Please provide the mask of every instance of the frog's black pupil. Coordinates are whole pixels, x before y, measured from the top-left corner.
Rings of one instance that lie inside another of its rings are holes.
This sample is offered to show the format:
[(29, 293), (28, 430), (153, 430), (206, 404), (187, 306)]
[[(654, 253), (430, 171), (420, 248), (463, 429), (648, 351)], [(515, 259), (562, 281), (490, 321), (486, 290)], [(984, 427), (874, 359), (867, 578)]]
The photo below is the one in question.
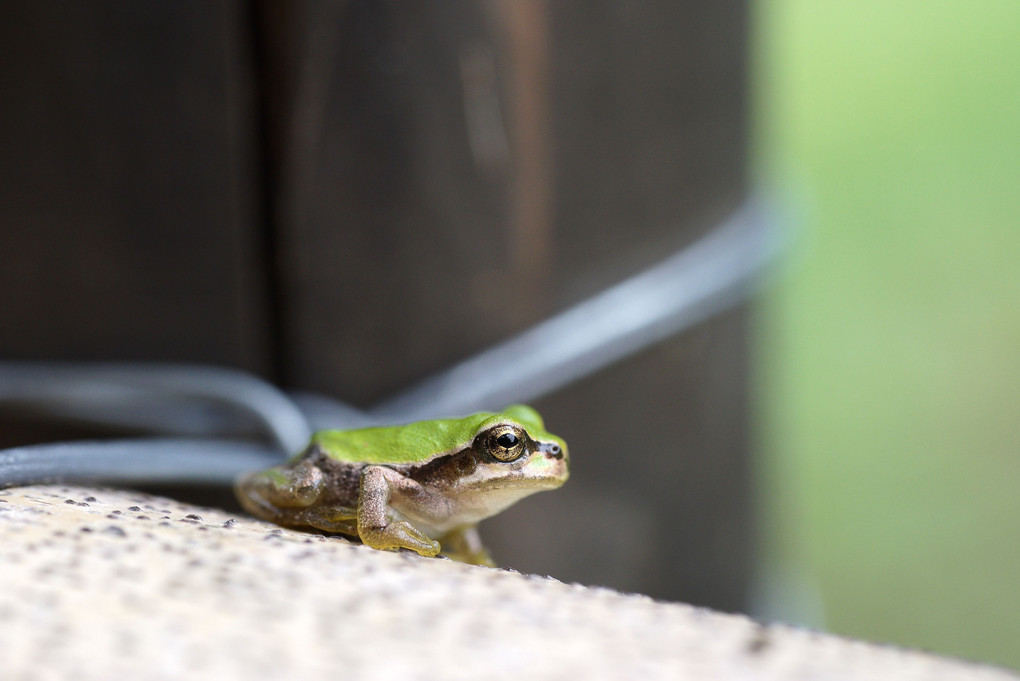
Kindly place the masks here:
[(518, 438), (512, 433), (505, 433), (497, 437), (496, 441), (499, 446), (505, 449), (510, 449), (516, 446), (518, 442)]

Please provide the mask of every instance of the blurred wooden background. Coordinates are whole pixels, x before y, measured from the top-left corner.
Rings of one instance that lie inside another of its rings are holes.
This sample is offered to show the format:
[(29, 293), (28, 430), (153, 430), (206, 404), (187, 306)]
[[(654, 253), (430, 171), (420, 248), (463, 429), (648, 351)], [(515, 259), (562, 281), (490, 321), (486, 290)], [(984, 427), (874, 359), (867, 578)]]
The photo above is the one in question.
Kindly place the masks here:
[[(289, 388), (313, 389), (364, 406), (599, 290), (693, 240), (734, 207), (746, 192), (747, 5), (744, 1), (378, 2), (105, 1), (91, 2), (11, 0), (0, 5), (0, 170), (0, 357), (25, 359), (117, 359), (207, 362), (246, 369)], [(530, 499), (484, 527), (497, 559), (516, 568), (735, 611), (746, 607), (752, 556), (746, 310), (736, 310), (536, 404), (571, 445), (575, 474), (564, 490)], [(8, 414), (0, 424), (0, 445), (66, 436), (71, 431), (22, 423)]]

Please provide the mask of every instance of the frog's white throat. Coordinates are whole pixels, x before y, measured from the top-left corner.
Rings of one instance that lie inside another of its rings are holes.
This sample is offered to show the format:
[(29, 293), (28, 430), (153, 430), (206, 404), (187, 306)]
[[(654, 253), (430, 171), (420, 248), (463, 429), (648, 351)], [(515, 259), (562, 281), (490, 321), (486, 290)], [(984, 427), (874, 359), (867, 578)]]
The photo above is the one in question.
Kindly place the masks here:
[(438, 539), (452, 530), (461, 527), (473, 525), (504, 510), (521, 499), (544, 489), (551, 489), (559, 486), (559, 482), (551, 481), (549, 486), (512, 486), (472, 491), (466, 491), (451, 498), (441, 507), (431, 507), (427, 505), (407, 505), (395, 500), (390, 506), (403, 518), (394, 518), (408, 520), (421, 529), (433, 539)]

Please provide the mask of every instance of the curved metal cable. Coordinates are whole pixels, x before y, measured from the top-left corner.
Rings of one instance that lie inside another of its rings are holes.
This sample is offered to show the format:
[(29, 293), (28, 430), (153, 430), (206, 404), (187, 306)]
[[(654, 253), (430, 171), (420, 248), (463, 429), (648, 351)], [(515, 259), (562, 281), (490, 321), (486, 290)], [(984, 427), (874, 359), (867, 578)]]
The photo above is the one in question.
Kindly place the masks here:
[(311, 429), (303, 413), (285, 394), (263, 380), (239, 371), (209, 366), (118, 363), (69, 364), (41, 362), (0, 362), (0, 403), (59, 417), (77, 419), (117, 426), (188, 434), (217, 434), (238, 428), (238, 412), (255, 419), (283, 451), (291, 454), (307, 444)]
[(365, 413), (329, 397), (300, 394), (291, 398), (257, 377), (224, 368), (190, 365), (155, 365), (120, 363), (66, 364), (31, 362), (0, 362), (0, 404), (34, 410), (47, 415), (165, 433), (215, 435), (249, 432), (256, 423), (276, 442), (277, 451), (261, 444), (184, 438), (51, 444), (0, 451), (0, 486), (59, 479), (132, 482), (185, 481), (228, 483), (241, 471), (271, 465), (304, 448), (314, 427), (358, 427), (464, 413), (539, 397), (687, 328), (745, 299), (783, 248), (775, 223), (760, 201), (749, 201), (707, 236), (660, 263), (498, 345), (460, 363)]
[(168, 439), (126, 439), (44, 444), (0, 450), (0, 486), (69, 480), (114, 482), (127, 484), (174, 483), (228, 483), (243, 472), (267, 467), (279, 463), (280, 455), (276, 449), (267, 445), (232, 441), (172, 438)]
[(703, 238), (656, 265), (617, 284), (522, 333), (452, 367), (372, 409), (369, 413), (381, 421), (425, 419), (503, 406), (540, 397), (687, 328), (744, 300), (759, 282), (765, 269), (776, 260), (783, 247), (774, 218), (762, 200), (750, 200)]

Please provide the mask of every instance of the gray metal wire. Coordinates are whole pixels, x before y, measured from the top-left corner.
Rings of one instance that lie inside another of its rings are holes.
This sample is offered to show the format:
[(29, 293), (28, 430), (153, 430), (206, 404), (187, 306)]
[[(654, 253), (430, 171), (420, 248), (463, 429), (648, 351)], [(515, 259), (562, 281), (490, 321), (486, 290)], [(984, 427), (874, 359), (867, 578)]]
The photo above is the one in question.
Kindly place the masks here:
[(44, 444), (0, 450), (0, 486), (67, 480), (71, 478), (77, 481), (99, 481), (128, 484), (157, 483), (228, 483), (245, 471), (255, 470), (279, 463), (280, 455), (276, 449), (266, 445), (233, 441), (172, 438), (168, 439), (126, 439)]
[(372, 409), (369, 413), (381, 421), (416, 420), (502, 406), (543, 396), (701, 321), (741, 301), (756, 287), (768, 265), (775, 261), (782, 247), (773, 215), (761, 201), (750, 201), (699, 241), (654, 266), (500, 344), (462, 362)]
[(0, 404), (59, 418), (80, 420), (132, 429), (178, 434), (213, 435), (248, 430), (253, 426), (260, 427), (284, 452), (294, 452), (308, 442), (312, 430), (303, 413), (285, 394), (270, 384), (247, 373), (218, 367), (192, 365), (105, 363), (0, 362)]
[(304, 394), (289, 397), (265, 381), (239, 371), (207, 366), (109, 363), (75, 364), (0, 361), (0, 406), (26, 409), (51, 417), (82, 420), (163, 434), (221, 436), (260, 430), (274, 442), (275, 449), (256, 443), (184, 438), (53, 444), (0, 451), (0, 486), (57, 479), (145, 482), (174, 480), (228, 483), (241, 471), (271, 464), (305, 447), (313, 428), (352, 427), (453, 415), (534, 399), (581, 378), (745, 300), (782, 249), (776, 220), (762, 201), (749, 201), (707, 236), (660, 263), (498, 345), (460, 363), (365, 412), (328, 397)]

